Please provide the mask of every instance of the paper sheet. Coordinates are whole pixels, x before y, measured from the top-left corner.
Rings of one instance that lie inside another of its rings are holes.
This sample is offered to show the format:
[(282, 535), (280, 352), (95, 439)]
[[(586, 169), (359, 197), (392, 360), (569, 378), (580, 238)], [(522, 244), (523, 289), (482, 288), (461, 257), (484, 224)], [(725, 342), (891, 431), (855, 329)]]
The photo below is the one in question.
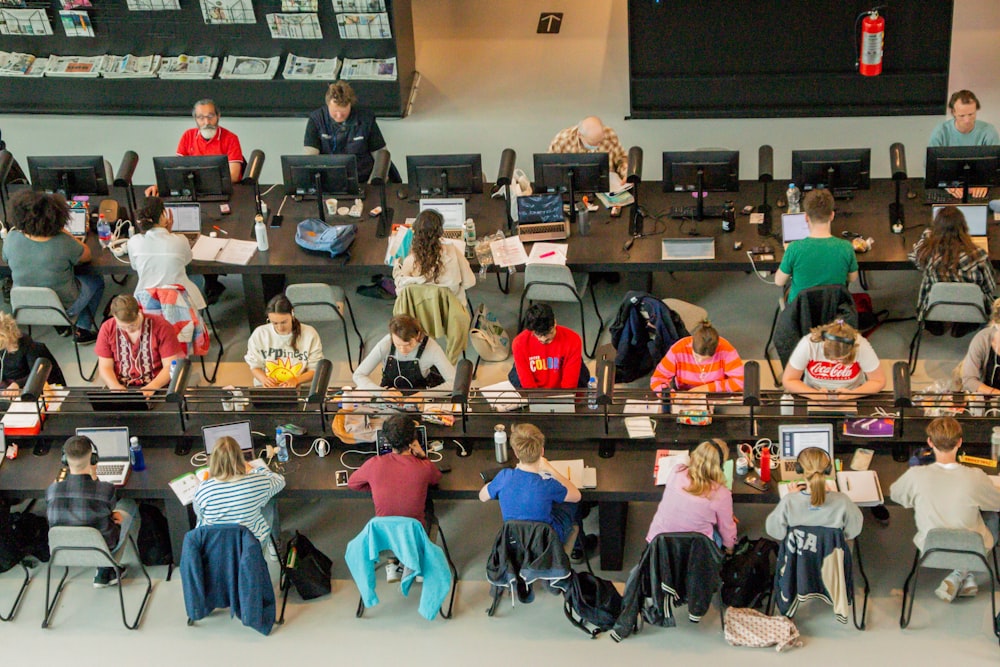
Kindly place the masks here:
[(518, 236), (514, 236), (497, 240), (490, 243), (490, 248), (496, 265), (503, 268), (526, 264), (528, 257), (522, 242)]
[(532, 246), (531, 252), (527, 260), (526, 264), (543, 264), (566, 265), (568, 252), (568, 244), (563, 243), (535, 242)]
[(579, 488), (596, 488), (597, 484), (597, 474), (596, 468), (590, 467), (585, 467), (583, 459), (575, 459), (571, 460), (549, 460), (550, 465), (571, 482)]
[(837, 473), (837, 481), (841, 492), (846, 494), (859, 506), (870, 506), (879, 505), (885, 502), (876, 471), (869, 470), (865, 471), (843, 471)]
[(641, 438), (651, 438), (655, 437), (655, 423), (649, 418), (645, 416), (625, 418), (625, 425), (630, 438), (634, 439)]
[(493, 409), (499, 412), (507, 412), (518, 408), (527, 404), (527, 400), (521, 396), (509, 381), (505, 380), (498, 383), (480, 388), (480, 393), (490, 404)]
[(655, 485), (664, 485), (675, 468), (679, 465), (688, 464), (690, 457), (689, 452), (685, 451), (681, 451), (669, 456), (661, 456), (656, 464), (655, 477)]
[(658, 401), (649, 401), (638, 399), (627, 399), (623, 411), (624, 414), (659, 414), (662, 410), (662, 402)]

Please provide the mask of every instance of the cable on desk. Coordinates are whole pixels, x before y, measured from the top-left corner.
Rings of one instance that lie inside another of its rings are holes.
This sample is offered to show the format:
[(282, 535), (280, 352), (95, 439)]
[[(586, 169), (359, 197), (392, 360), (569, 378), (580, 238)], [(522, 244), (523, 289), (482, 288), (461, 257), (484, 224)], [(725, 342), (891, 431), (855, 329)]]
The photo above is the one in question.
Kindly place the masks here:
[(207, 452), (203, 451), (199, 451), (194, 454), (190, 457), (190, 462), (193, 467), (198, 467), (203, 466), (208, 464), (208, 456)]
[(766, 284), (772, 285), (776, 285), (776, 282), (773, 280), (767, 280), (761, 276), (757, 268), (754, 260), (752, 251), (747, 251), (746, 254), (751, 264), (753, 274), (760, 280)]
[(346, 463), (344, 457), (347, 454), (359, 454), (367, 457), (377, 454), (374, 450), (369, 451), (361, 450), (345, 450), (340, 455), (340, 462), (343, 467), (352, 470), (356, 470), (360, 468), (360, 466), (352, 466)]
[(266, 190), (260, 193), (260, 197), (264, 197), (271, 193), (277, 186), (282, 184), (276, 183), (270, 187)]

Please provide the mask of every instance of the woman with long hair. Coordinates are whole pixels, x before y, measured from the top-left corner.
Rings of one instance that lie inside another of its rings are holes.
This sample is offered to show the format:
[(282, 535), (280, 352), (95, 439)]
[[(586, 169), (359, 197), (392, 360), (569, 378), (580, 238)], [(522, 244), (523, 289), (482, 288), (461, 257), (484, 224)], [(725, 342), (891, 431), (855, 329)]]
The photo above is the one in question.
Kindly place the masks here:
[(859, 508), (846, 494), (826, 490), (827, 478), (833, 474), (833, 464), (825, 451), (814, 446), (800, 451), (797, 462), (805, 483), (798, 483), (778, 504), (766, 520), (766, 533), (774, 539), (780, 541), (784, 539), (790, 526), (813, 526), (843, 529), (845, 539), (852, 539), (861, 533), (864, 519)]
[(269, 301), (266, 308), (268, 323), (257, 327), (250, 336), (245, 361), (249, 365), (256, 386), (292, 388), (312, 380), (316, 366), (323, 357), (322, 344), (318, 332), (310, 325), (301, 323), (295, 316), (292, 304), (284, 294), (278, 294)]
[(202, 291), (204, 280), (200, 275), (194, 280), (186, 274), (186, 268), (192, 260), (191, 245), (183, 235), (171, 233), (174, 221), (172, 212), (164, 206), (163, 200), (158, 197), (148, 197), (138, 209), (136, 214), (139, 233), (130, 238), (127, 246), (130, 265), (137, 271), (137, 280), (134, 292), (136, 298), (141, 304), (145, 297), (144, 292), (148, 288), (174, 284), (183, 286), (192, 306), (200, 311), (206, 304)]
[(466, 303), (466, 289), (473, 287), (476, 283), (476, 277), (462, 251), (458, 246), (444, 239), (443, 216), (435, 210), (426, 210), (419, 213), (413, 224), (413, 237), (410, 252), (403, 260), (395, 265), (393, 275), (397, 291), (410, 284), (432, 284), (447, 288), (455, 294), (461, 303)]
[(655, 392), (686, 391), (708, 393), (733, 393), (743, 391), (743, 361), (731, 343), (720, 336), (707, 317), (696, 326), (692, 335), (681, 339), (672, 345), (651, 376), (650, 385)]

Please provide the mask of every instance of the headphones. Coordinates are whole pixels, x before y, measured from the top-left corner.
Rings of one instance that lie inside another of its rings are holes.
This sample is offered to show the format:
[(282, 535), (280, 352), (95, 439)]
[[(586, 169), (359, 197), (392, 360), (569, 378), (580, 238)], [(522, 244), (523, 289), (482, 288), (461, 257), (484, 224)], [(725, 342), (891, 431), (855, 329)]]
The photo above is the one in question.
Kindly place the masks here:
[(726, 461), (726, 455), (725, 457), (723, 446), (720, 444), (721, 440), (714, 437), (713, 439), (705, 441), (709, 444), (715, 449), (719, 456), (720, 466)]
[[(804, 474), (804, 470), (801, 464), (800, 460), (803, 453), (812, 449), (822, 450), (816, 447), (810, 447), (802, 450), (796, 459), (795, 466), (795, 472), (800, 475)], [(822, 474), (827, 476), (832, 473), (832, 461), (828, 458), (828, 464), (821, 472)]]
[[(99, 461), (99, 455), (95, 444), (87, 438), (91, 448), (90, 465), (96, 466)], [(68, 467), (68, 462), (64, 444), (61, 460), (61, 466)]]

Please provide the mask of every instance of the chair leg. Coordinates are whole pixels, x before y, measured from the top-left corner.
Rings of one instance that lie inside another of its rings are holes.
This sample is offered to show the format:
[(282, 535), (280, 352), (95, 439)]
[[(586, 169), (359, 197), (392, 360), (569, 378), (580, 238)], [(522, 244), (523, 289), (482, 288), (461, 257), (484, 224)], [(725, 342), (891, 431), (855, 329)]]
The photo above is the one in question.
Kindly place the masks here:
[(773, 342), (777, 321), (781, 311), (781, 307), (776, 307), (771, 326), (769, 336), (765, 345), (763, 355), (767, 363), (776, 387), (780, 386), (779, 379), (774, 369), (773, 363), (770, 354), (770, 347)]
[(74, 337), (74, 348), (79, 372), (82, 378), (86, 382), (91, 382), (96, 374), (98, 365), (96, 362), (89, 375), (84, 372), (78, 344)]
[(122, 617), (123, 622), (127, 629), (133, 630), (137, 629), (151, 594), (152, 586), (152, 582), (146, 569), (141, 560), (137, 546), (131, 534), (127, 538), (136, 557), (136, 561), (146, 581), (146, 585), (145, 592), (134, 619), (131, 624), (127, 621), (122, 582), (117, 586), (119, 595)]
[[(357, 327), (356, 322), (351, 304), (345, 293), (344, 298), (345, 304), (346, 304), (351, 321), (352, 326), (359, 340), (359, 348), (358, 363), (360, 364), (364, 354), (364, 339)], [(350, 353), (348, 353), (349, 365), (351, 364), (350, 357)], [(345, 341), (347, 341), (346, 327), (345, 329)], [(355, 367), (351, 366), (352, 373)]]
[(20, 564), (24, 571), (24, 579), (13, 604), (6, 615), (0, 615), (0, 621), (6, 622), (12, 620), (16, 612), (26, 590), (30, 581), (30, 572), (27, 566), (23, 563)]
[[(917, 580), (917, 574), (920, 557), (920, 553), (918, 549), (915, 553), (911, 569), (904, 583), (902, 604), (900, 620), (900, 627), (905, 629), (909, 624), (912, 611), (913, 599), (915, 596)], [(913, 588), (909, 588), (912, 580)]]
[(205, 362), (205, 357), (203, 354), (200, 359), (202, 371), (202, 375), (209, 384), (214, 384), (215, 382), (221, 361), (224, 354), (224, 347), (222, 341), (208, 307), (203, 310), (205, 316), (205, 320), (210, 326), (212, 335), (215, 339), (219, 347), (219, 351), (215, 363), (214, 369), (210, 376), (208, 373)]
[(862, 631), (866, 629), (866, 619), (867, 605), (870, 588), (869, 582), (864, 569), (860, 550), (857, 537), (856, 536), (854, 550), (855, 560), (857, 564), (859, 573), (863, 582), (863, 594), (860, 625), (857, 616), (857, 599), (852, 606), (852, 617), (854, 625), (857, 629)]
[(283, 594), (282, 604), (280, 612), (275, 624), (280, 625), (284, 624), (284, 619), (288, 596), (291, 587), (291, 583), (287, 578), (286, 567), (287, 559), (281, 557), (281, 553), (280, 546), (273, 535), (268, 535), (271, 543), (279, 557), (279, 589)]
[[(509, 294), (510, 278), (510, 272), (505, 272), (497, 271), (496, 274), (499, 289), (500, 289), (503, 294)], [(501, 273), (506, 273), (506, 280), (501, 283)]]
[(521, 331), (522, 327), (523, 307), (527, 290), (523, 290), (520, 298), (518, 314), (517, 321), (517, 331), (515, 335)]
[(491, 585), (491, 591), (492, 605), (486, 610), (489, 617), (493, 617), (504, 594), (504, 588), (493, 585)]
[(441, 529), (440, 522), (435, 519), (438, 536), (450, 570), (452, 575), (452, 585), (451, 589), (448, 610), (446, 614), (442, 608), (439, 612), (444, 619), (450, 619), (452, 615), (454, 603), (459, 577), (458, 571), (452, 559), (443, 530)]
[(63, 589), (69, 571), (69, 567), (64, 567), (64, 574), (60, 580), (54, 595), (50, 601), (51, 578), (51, 571), (55, 557), (59, 550), (57, 548), (50, 556), (46, 574), (46, 598), (44, 618), (41, 626), (44, 630), (49, 627), (52, 614)]
[[(599, 310), (594, 289), (593, 288), (593, 283), (591, 283), (587, 286), (590, 293), (596, 316), (597, 316), (599, 325), (593, 346), (588, 356), (594, 359), (599, 341), (605, 327), (605, 323)], [(582, 309), (582, 301), (581, 303), (581, 311)]]
[(911, 375), (914, 373), (918, 357), (922, 334), (925, 325), (920, 320), (916, 331), (911, 341), (909, 348), (909, 357), (908, 362)]
[(363, 599), (360, 595), (359, 597), (358, 605), (356, 611), (356, 618), (362, 618), (365, 610)]

